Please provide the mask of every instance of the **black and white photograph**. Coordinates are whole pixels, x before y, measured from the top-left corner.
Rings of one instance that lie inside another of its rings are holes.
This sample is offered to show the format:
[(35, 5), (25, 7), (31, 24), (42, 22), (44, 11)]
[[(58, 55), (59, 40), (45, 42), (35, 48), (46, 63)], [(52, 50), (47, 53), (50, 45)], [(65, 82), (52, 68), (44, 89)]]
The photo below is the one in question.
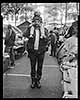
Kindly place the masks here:
[(78, 17), (80, 14), (79, 7), (80, 3), (76, 2), (46, 3), (18, 3), (12, 2), (14, 3), (9, 2), (11, 3), (1, 3), (1, 8), (2, 26), (3, 30), (2, 33), (3, 49), (2, 53), (3, 59), (3, 72), (2, 70), (3, 76), (3, 98), (78, 98)]

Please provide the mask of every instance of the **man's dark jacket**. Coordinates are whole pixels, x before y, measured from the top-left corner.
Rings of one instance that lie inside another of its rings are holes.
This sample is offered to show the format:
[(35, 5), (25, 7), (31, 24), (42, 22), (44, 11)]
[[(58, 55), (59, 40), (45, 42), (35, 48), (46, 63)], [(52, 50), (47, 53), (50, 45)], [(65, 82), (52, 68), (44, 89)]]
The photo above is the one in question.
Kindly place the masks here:
[[(38, 54), (43, 54), (47, 51), (48, 47), (47, 49), (48, 43), (48, 30), (45, 28), (44, 27), (46, 38), (40, 38), (41, 34), (40, 28), (39, 30), (40, 34), (39, 39), (39, 43)], [(30, 33), (31, 27), (29, 27), (23, 34), (23, 36), (28, 38), (29, 39), (27, 45), (27, 50), (29, 54), (32, 53), (34, 53), (35, 50), (34, 49), (35, 35), (35, 30), (34, 28), (34, 33), (32, 38), (30, 37)]]
[(5, 44), (7, 47), (14, 46), (15, 40), (16, 35), (13, 30), (12, 31), (11, 35), (8, 34), (10, 34), (9, 31), (6, 33)]
[(51, 45), (54, 45), (55, 43), (55, 37), (52, 33), (50, 36), (51, 41)]

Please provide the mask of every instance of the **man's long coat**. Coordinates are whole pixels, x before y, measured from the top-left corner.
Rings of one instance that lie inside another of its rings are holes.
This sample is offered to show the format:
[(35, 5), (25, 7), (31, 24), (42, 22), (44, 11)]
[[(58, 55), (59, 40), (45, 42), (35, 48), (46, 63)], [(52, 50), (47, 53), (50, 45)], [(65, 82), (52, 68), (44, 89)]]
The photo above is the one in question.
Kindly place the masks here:
[[(43, 54), (47, 51), (48, 43), (48, 31), (45, 27), (44, 30), (44, 31), (46, 38), (42, 37), (44, 38), (40, 38), (41, 36), (41, 30), (39, 29), (40, 34), (39, 39), (39, 45), (38, 50), (38, 54)], [(27, 49), (28, 53), (34, 53), (34, 49), (35, 35), (35, 29), (34, 27), (34, 32), (33, 37), (30, 37), (30, 33), (31, 27), (29, 27), (23, 34), (23, 36), (28, 38), (29, 39), (27, 45)]]

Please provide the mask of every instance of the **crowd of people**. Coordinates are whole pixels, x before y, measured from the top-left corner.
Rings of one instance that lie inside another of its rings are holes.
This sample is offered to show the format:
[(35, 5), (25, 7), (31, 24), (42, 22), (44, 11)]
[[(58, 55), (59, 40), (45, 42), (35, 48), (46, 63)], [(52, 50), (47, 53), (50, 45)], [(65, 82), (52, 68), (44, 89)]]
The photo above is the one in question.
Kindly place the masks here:
[[(77, 38), (78, 31), (77, 27), (74, 26), (78, 26), (77, 24), (78, 22), (73, 23), (74, 27), (73, 26), (69, 28), (65, 25), (64, 26), (64, 27), (59, 30), (55, 27), (54, 28), (54, 29), (49, 31), (44, 27), (42, 19), (39, 13), (37, 12), (35, 12), (34, 15), (32, 22), (32, 24), (27, 28), (23, 34), (24, 40), (24, 44), (25, 52), (23, 53), (27, 53), (30, 60), (31, 68), (31, 80), (32, 80), (31, 84), (31, 88), (36, 88), (34, 87), (41, 88), (40, 80), (41, 80), (43, 64), (46, 51), (48, 51), (49, 46), (51, 46), (51, 51), (50, 56), (53, 56), (57, 58), (60, 66), (60, 70), (61, 70), (63, 75), (63, 79), (61, 80), (65, 80), (64, 82), (64, 88), (64, 92), (67, 93), (67, 98), (69, 93), (71, 93), (72, 95), (73, 89), (72, 91), (67, 89), (65, 89), (65, 88), (69, 88), (69, 86), (70, 82), (67, 83), (65, 78), (69, 77), (68, 78), (68, 79), (70, 78), (69, 75), (71, 75), (70, 72), (71, 71), (73, 70), (69, 70), (69, 73), (68, 71), (70, 64), (74, 62), (73, 61), (74, 59), (75, 63), (73, 66), (77, 66), (77, 60), (76, 56), (77, 58), (77, 53), (74, 52), (74, 57), (71, 58), (73, 59), (66, 60), (64, 60), (65, 57), (64, 56), (66, 55), (66, 59), (70, 58), (67, 56), (70, 54), (72, 54), (72, 52), (68, 51), (67, 54), (66, 52), (62, 58), (59, 58), (59, 53), (61, 49), (61, 45), (65, 44), (65, 42), (68, 38), (73, 37), (71, 38), (75, 37)], [(13, 31), (11, 27), (11, 25), (8, 26), (8, 31), (6, 35), (5, 42), (6, 47), (5, 48), (5, 52), (8, 52), (10, 56), (11, 67), (12, 66), (16, 65), (15, 64), (15, 55), (13, 47), (15, 44), (15, 39), (16, 35)], [(64, 63), (67, 63), (67, 68), (65, 68), (66, 64)], [(36, 62), (37, 64), (37, 71), (36, 68)], [(68, 62), (72, 61), (71, 62), (71, 63)], [(71, 86), (73, 84), (72, 82)], [(65, 84), (69, 84), (67, 85), (65, 85)], [(65, 94), (64, 98), (66, 96)]]

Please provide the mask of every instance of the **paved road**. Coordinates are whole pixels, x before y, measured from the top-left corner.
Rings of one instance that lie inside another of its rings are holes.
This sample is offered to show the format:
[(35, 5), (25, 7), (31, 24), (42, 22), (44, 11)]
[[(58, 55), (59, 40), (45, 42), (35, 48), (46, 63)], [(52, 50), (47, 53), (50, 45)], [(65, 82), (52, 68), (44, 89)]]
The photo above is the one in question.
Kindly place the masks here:
[(4, 75), (3, 78), (3, 98), (61, 98), (62, 94), (62, 86), (60, 82), (61, 82), (62, 75), (60, 71), (59, 70), (59, 66), (57, 62), (57, 59), (54, 57), (50, 57), (48, 53), (46, 53), (44, 61), (43, 69), (43, 73), (41, 81), (42, 88), (40, 89), (34, 88), (36, 89), (31, 89), (30, 86), (31, 81), (30, 78), (30, 63), (28, 58), (26, 57), (28, 56), (24, 56), (20, 59), (16, 61), (16, 65), (14, 69), (11, 69), (6, 72), (7, 75)]

